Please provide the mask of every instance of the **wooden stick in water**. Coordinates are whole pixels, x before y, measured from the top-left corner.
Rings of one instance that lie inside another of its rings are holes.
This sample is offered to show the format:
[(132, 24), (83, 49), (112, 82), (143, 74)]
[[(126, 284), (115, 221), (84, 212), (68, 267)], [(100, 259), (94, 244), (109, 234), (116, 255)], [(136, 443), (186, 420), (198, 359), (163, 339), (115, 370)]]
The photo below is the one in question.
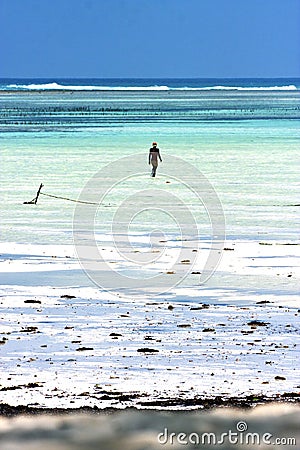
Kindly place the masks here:
[(23, 204), (37, 204), (38, 198), (40, 194), (40, 192), (42, 188), (44, 185), (41, 183), (38, 190), (35, 198), (28, 202), (23, 202)]

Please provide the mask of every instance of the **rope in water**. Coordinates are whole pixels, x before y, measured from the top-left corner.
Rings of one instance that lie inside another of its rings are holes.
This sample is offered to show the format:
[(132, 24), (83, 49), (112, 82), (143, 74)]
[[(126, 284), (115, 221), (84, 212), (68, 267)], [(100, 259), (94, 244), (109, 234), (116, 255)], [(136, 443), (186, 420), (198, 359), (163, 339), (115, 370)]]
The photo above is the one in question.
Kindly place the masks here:
[[(35, 198), (30, 201), (26, 202), (23, 202), (23, 204), (36, 204), (38, 200), (39, 195), (43, 195), (49, 197), (59, 199), (73, 202), (77, 203), (93, 205), (98, 205), (101, 203), (99, 202), (94, 202), (82, 201), (65, 197), (59, 196), (54, 195), (41, 192), (41, 188), (42, 189), (44, 185), (41, 183), (38, 190)], [(300, 205), (300, 204), (289, 204), (287, 205), (274, 205), (272, 206), (293, 207), (299, 207)]]
[(87, 204), (95, 205), (99, 205), (99, 202), (94, 202), (82, 201), (73, 199), (60, 196), (57, 196), (40, 192), (40, 195), (43, 195), (48, 197), (60, 199), (69, 201), (78, 203)]
[(48, 197), (59, 199), (73, 202), (78, 203), (94, 205), (98, 205), (101, 203), (99, 202), (94, 202), (82, 201), (74, 199), (68, 198), (69, 197), (58, 196), (41, 192), (41, 189), (45, 186), (41, 183), (38, 190), (35, 198), (30, 201), (23, 202), (23, 204), (34, 204), (36, 205), (40, 194)]

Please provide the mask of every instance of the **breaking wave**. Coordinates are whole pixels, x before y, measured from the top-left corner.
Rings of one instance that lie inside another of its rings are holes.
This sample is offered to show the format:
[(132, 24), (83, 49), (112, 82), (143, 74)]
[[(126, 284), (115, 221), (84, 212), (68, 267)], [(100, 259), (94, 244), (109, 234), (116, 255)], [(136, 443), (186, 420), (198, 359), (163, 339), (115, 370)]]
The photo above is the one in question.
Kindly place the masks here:
[(254, 87), (228, 86), (214, 86), (210, 87), (192, 88), (194, 87), (188, 88), (176, 88), (176, 90), (226, 90), (233, 91), (231, 90), (238, 91), (276, 91), (283, 90), (281, 91), (293, 90), (297, 90), (297, 87), (294, 85), (289, 85), (287, 86), (274, 86), (266, 87), (268, 86), (262, 87)]
[(196, 87), (172, 87), (164, 85), (144, 86), (113, 86), (81, 85), (64, 85), (53, 82), (52, 83), (38, 84), (11, 84), (6, 86), (5, 90), (27, 90), (31, 91), (40, 90), (51, 90), (74, 91), (167, 91), (171, 90), (186, 91), (212, 91), (216, 90), (220, 91), (224, 90), (229, 91), (293, 91), (298, 89), (295, 85), (275, 86), (234, 86), (224, 86), (222, 85), (218, 86)]
[(89, 86), (77, 85), (62, 85), (54, 82), (54, 83), (39, 84), (19, 85), (14, 84), (8, 85), (8, 88), (14, 89), (29, 90), (60, 90), (83, 91), (95, 91), (126, 90), (138, 91), (141, 90), (148, 90), (152, 91), (159, 90), (169, 90), (169, 86), (144, 86), (146, 87), (138, 86), (101, 86), (93, 85)]

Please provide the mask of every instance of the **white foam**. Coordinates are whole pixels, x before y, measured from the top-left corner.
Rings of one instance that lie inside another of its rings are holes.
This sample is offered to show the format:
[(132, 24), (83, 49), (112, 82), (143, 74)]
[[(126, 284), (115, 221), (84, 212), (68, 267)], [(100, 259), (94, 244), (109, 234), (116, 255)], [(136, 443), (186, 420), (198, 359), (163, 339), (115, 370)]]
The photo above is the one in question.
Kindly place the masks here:
[(92, 86), (70, 85), (62, 85), (55, 83), (38, 84), (20, 85), (12, 84), (7, 87), (9, 88), (16, 89), (39, 90), (61, 90), (84, 91), (111, 91), (109, 90), (125, 91), (129, 90), (136, 91), (142, 91), (147, 90), (154, 91), (158, 90), (160, 91), (165, 90), (169, 90), (169, 86), (125, 86), (127, 87), (119, 86), (98, 86), (90, 85)]
[(219, 85), (208, 87), (171, 87), (164, 85), (142, 86), (107, 86), (85, 85), (63, 85), (53, 82), (54, 83), (21, 85), (15, 84), (11, 84), (6, 87), (9, 89), (34, 90), (53, 90), (76, 91), (166, 91), (170, 90), (181, 91), (205, 91), (216, 90), (223, 91), (221, 90), (232, 91), (293, 91), (298, 89), (295, 85), (275, 86), (263, 86), (257, 87), (253, 86), (249, 87), (235, 86), (227, 86)]
[(205, 91), (214, 90), (243, 91), (282, 91), (297, 90), (297, 87), (294, 85), (282, 86), (278, 86), (252, 87), (230, 86), (223, 86), (222, 85), (218, 86), (193, 88), (191, 87), (177, 88), (173, 88), (176, 90), (199, 90), (199, 91), (203, 90)]

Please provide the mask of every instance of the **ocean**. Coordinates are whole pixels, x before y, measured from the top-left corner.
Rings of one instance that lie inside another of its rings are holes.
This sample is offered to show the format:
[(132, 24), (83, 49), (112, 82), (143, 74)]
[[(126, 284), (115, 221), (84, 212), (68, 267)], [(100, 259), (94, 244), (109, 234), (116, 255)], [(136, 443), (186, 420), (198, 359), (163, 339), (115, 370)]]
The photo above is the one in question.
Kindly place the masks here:
[[(76, 199), (89, 179), (106, 165), (120, 158), (137, 153), (145, 152), (144, 187), (149, 185), (148, 151), (153, 141), (157, 141), (163, 157), (177, 156), (195, 166), (211, 183), (222, 203), (225, 215), (227, 239), (299, 239), (297, 221), (299, 194), (297, 162), (299, 153), (299, 79), (245, 80), (182, 79), (178, 80), (90, 79), (86, 80), (2, 79), (0, 83), (1, 188), (2, 200), (2, 241), (46, 243), (72, 243), (72, 220), (75, 203), (42, 197), (37, 207), (24, 206), (23, 201), (32, 200), (40, 183), (44, 184), (43, 192), (50, 194)], [(162, 163), (155, 182), (162, 185), (171, 174)], [(124, 193), (120, 187), (115, 193), (111, 192), (114, 204), (124, 201)], [(200, 215), (197, 220), (203, 222), (203, 234), (210, 233)], [(182, 187), (175, 185), (173, 193), (178, 193)]]
[[(0, 84), (1, 199), (0, 268), (1, 356), (1, 401), (8, 404), (59, 407), (95, 406), (99, 407), (176, 408), (202, 407), (202, 399), (240, 397), (280, 399), (280, 395), (296, 398), (299, 386), (295, 364), (299, 357), (297, 353), (299, 293), (299, 197), (300, 79), (214, 79), (146, 80), (108, 79), (1, 79)], [(161, 156), (156, 177), (152, 177), (147, 155), (153, 141), (157, 141)], [(42, 182), (43, 186), (36, 204), (30, 203)]]

